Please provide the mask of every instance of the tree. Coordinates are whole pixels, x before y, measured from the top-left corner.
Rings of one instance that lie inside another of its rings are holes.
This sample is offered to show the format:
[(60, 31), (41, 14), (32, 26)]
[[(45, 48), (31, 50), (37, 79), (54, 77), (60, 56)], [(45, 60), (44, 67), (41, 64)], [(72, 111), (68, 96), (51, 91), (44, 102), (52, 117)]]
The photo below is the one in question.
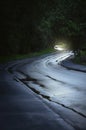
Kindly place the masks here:
[(36, 51), (52, 46), (56, 39), (60, 39), (69, 40), (72, 44), (72, 49), (76, 50), (86, 43), (86, 37), (85, 39), (86, 29), (86, 25), (85, 18), (86, 11), (85, 9), (86, 5), (86, 1), (78, 0), (38, 0), (26, 1), (20, 0), (14, 1), (6, 0), (8, 1), (3, 0), (2, 3), (2, 13), (1, 17), (3, 30), (2, 31), (1, 46), (0, 53), (5, 54), (29, 53), (33, 51)]

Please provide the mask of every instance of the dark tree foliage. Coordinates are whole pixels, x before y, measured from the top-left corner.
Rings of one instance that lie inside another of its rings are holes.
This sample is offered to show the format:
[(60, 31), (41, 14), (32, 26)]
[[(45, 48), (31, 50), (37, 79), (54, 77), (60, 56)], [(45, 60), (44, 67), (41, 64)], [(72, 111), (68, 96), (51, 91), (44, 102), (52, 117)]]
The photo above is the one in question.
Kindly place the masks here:
[(84, 0), (35, 0), (30, 0), (32, 1), (26, 0), (2, 0), (0, 6), (1, 4), (1, 30), (2, 36), (1, 34), (0, 49), (0, 54), (3, 55), (18, 54), (22, 54), (29, 53), (34, 51), (38, 51), (47, 47), (52, 47), (55, 40), (56, 39), (69, 39), (72, 44), (72, 48), (75, 50), (82, 47), (86, 46), (86, 40), (85, 36), (86, 32), (86, 8), (86, 1)]

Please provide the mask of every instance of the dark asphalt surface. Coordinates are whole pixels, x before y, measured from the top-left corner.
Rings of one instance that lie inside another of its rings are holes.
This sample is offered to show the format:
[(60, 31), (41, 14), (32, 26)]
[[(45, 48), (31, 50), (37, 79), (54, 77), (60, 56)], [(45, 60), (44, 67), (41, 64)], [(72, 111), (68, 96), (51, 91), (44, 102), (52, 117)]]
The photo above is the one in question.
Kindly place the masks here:
[[(75, 128), (72, 124), (70, 120), (75, 121), (77, 117), (77, 114), (75, 112), (75, 114), (70, 110), (68, 110), (62, 106), (58, 104), (55, 104), (47, 100), (35, 93), (22, 82), (15, 77), (26, 78), (21, 75), (18, 75), (16, 72), (17, 67), (19, 68), (22, 64), (22, 66), (26, 64), (27, 63), (31, 63), (36, 59), (28, 59), (26, 60), (16, 61), (6, 64), (8, 65), (2, 66), (1, 64), (0, 71), (0, 130), (49, 130), (86, 130), (85, 124), (81, 129), (81, 125), (79, 128), (77, 124)], [(66, 117), (65, 114), (70, 118), (72, 118), (68, 121), (64, 119), (68, 117)], [(78, 120), (83, 120), (82, 116), (77, 118), (81, 118)], [(70, 117), (71, 114), (74, 117)], [(12, 68), (13, 72), (11, 70)], [(38, 59), (40, 59), (39, 57)], [(85, 119), (84, 121), (86, 121)]]
[(62, 61), (61, 65), (69, 69), (77, 71), (84, 72), (86, 73), (86, 66), (82, 65), (75, 64), (70, 60), (65, 60), (63, 61)]
[[(50, 109), (45, 105), (41, 99), (37, 97), (38, 96), (23, 84), (15, 81), (13, 76), (8, 73), (9, 72), (2, 70), (4, 71), (0, 71), (0, 130), (36, 130), (48, 130), (46, 129), (53, 130), (60, 130), (58, 129), (64, 130), (68, 130), (69, 128), (69, 126), (65, 123), (64, 127), (62, 124), (64, 121)], [(73, 130), (72, 128), (71, 130)]]

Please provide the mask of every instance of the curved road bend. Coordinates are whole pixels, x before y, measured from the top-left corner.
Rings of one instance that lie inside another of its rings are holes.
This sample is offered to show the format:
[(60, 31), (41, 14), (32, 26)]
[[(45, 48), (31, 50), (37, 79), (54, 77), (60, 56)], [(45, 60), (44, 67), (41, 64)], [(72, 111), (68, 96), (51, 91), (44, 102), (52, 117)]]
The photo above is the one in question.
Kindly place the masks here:
[(28, 130), (26, 129), (30, 128), (30, 130), (48, 130), (46, 129), (55, 130), (86, 130), (86, 81), (85, 83), (86, 77), (86, 73), (78, 72), (79, 71), (68, 70), (60, 65), (59, 63), (66, 58), (70, 56), (71, 56), (71, 52), (64, 52), (66, 53), (54, 54), (34, 59), (29, 59), (18, 61), (12, 62), (14, 63), (9, 63), (0, 70), (0, 90), (1, 88), (0, 97), (1, 102), (0, 109), (1, 121), (0, 125), (2, 129), (3, 130), (6, 128), (6, 130), (10, 129), (14, 130), (15, 129)]

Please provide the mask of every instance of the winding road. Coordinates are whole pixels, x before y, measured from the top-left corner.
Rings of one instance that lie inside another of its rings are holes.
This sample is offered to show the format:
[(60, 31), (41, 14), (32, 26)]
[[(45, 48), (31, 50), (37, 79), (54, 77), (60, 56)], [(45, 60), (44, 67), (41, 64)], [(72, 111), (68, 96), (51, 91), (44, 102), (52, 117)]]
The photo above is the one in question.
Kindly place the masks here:
[[(63, 127), (64, 128), (59, 127), (57, 130), (61, 129), (61, 130), (65, 129), (63, 130), (86, 130), (86, 73), (81, 72), (67, 69), (61, 66), (61, 61), (71, 56), (73, 54), (70, 52), (64, 52), (62, 53), (55, 53), (39, 57), (22, 60), (18, 61), (10, 62), (2, 67), (0, 74), (1, 80), (0, 78), (0, 83), (3, 86), (10, 83), (12, 85), (10, 85), (11, 87), (14, 83), (17, 87), (19, 86), (23, 88), (24, 89), (29, 89), (30, 92), (27, 92), (27, 96), (28, 95), (32, 92), (37, 98), (39, 100), (50, 110), (55, 114), (55, 116), (59, 115), (59, 120), (64, 120), (61, 123)], [(67, 124), (67, 128), (64, 127), (65, 126), (65, 122)], [(51, 128), (51, 130), (55, 130), (55, 128)], [(56, 117), (56, 122), (59, 122)], [(33, 128), (30, 127), (30, 130), (33, 130)], [(40, 112), (41, 108), (41, 106), (39, 109)], [(46, 130), (45, 127), (42, 129)], [(10, 93), (11, 91), (9, 90), (8, 92)], [(0, 109), (1, 111), (2, 109), (2, 108)], [(48, 114), (45, 115), (48, 116)], [(5, 81), (4, 83), (2, 82)], [(17, 89), (16, 92), (17, 94)], [(36, 128), (34, 129), (35, 130), (36, 130)]]

